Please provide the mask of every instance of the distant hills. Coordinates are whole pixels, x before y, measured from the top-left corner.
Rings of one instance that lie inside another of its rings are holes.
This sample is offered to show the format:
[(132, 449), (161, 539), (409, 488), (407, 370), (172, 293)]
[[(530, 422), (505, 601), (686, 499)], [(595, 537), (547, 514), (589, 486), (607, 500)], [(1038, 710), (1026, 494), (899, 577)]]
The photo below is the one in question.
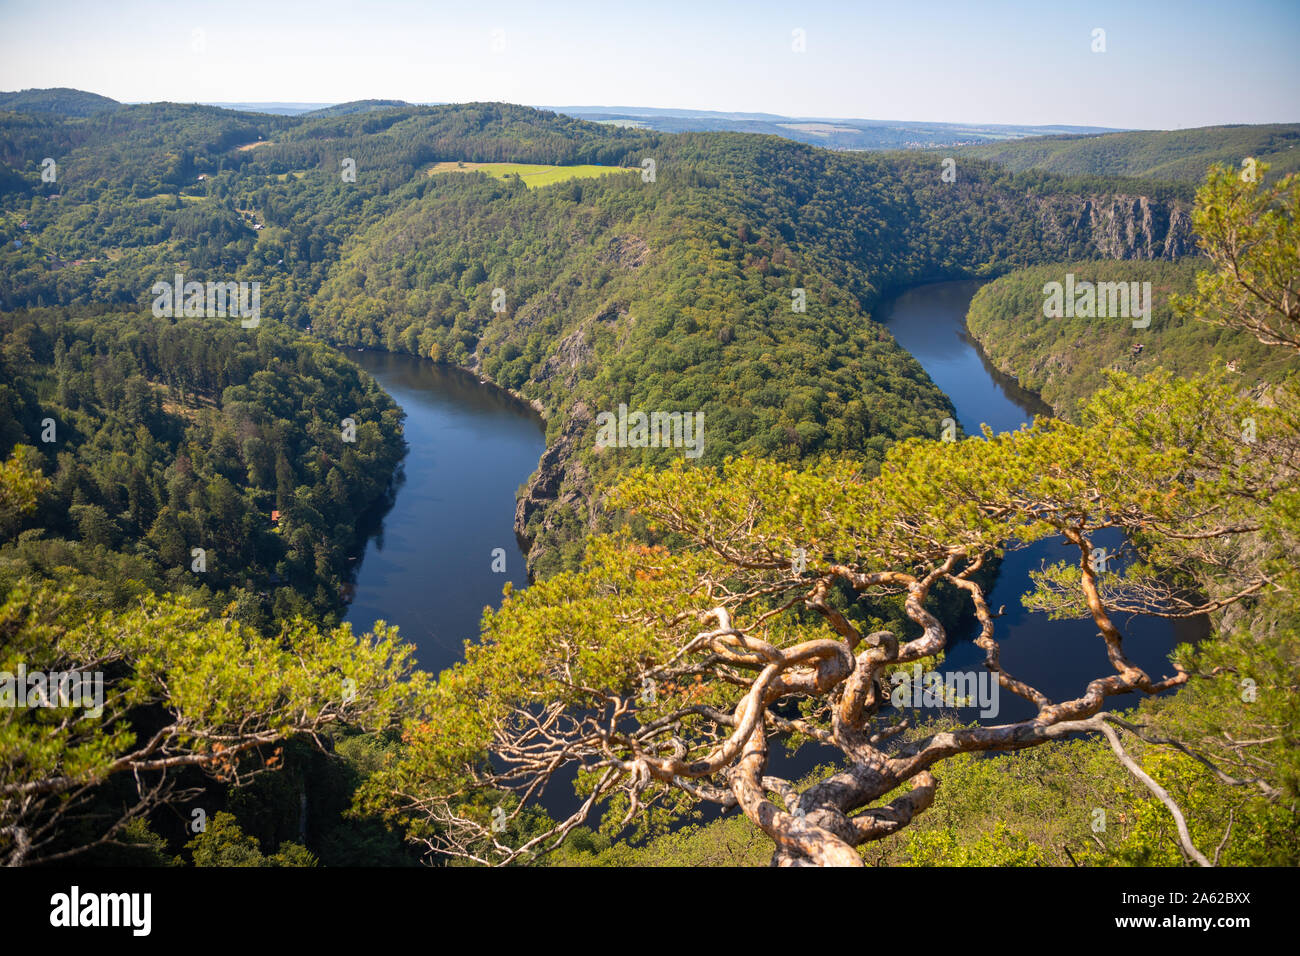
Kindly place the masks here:
[(0, 110), (40, 114), (50, 114), (66, 117), (86, 117), (122, 108), (122, 104), (113, 99), (96, 94), (69, 88), (52, 88), (48, 89), (31, 89), (14, 92), (0, 92)]
[(346, 115), (369, 112), (392, 107), (408, 107), (414, 105), (402, 100), (390, 99), (365, 99), (327, 106), (310, 111), (307, 115), (314, 116), (323, 116)]
[(393, 107), (405, 107), (414, 105), (398, 99), (366, 99), (339, 104), (317, 103), (232, 103), (227, 102), (204, 104), (242, 112), (253, 112), (287, 116), (310, 115), (315, 116), (346, 115)]
[[(32, 114), (50, 114), (68, 118), (86, 117), (121, 109), (125, 104), (105, 96), (69, 88), (51, 88), (47, 89), (31, 89), (15, 92), (0, 92), (0, 109)], [(326, 116), (366, 112), (379, 109), (414, 105), (398, 99), (366, 99), (341, 104), (289, 102), (224, 102), (201, 104), (235, 111), (287, 116), (296, 116), (306, 114)]]
[(250, 112), (289, 116), (295, 116), (324, 109), (332, 108), (332, 104), (326, 103), (294, 103), (268, 102), (256, 103), (234, 102), (215, 102), (204, 105), (208, 105), (241, 112)]
[[(783, 116), (777, 114), (618, 106), (546, 106), (537, 108), (608, 126), (658, 132), (722, 131), (769, 135), (836, 150), (952, 149), (960, 156), (989, 160), (1017, 172), (1032, 170), (1071, 176), (1098, 175), (1196, 184), (1214, 161), (1236, 166), (1247, 156), (1270, 163), (1274, 176), (1300, 170), (1300, 124), (1236, 125), (1169, 131), (1127, 131), (1096, 127), (937, 123)], [(55, 88), (0, 92), (0, 110), (77, 119), (122, 109), (124, 104), (105, 96), (73, 89)], [(205, 105), (247, 114), (324, 117), (341, 116), (417, 106), (399, 99), (366, 99), (337, 104), (276, 102), (256, 103), (214, 103)]]
[(827, 148), (849, 150), (926, 148), (994, 142), (1063, 133), (1099, 133), (1113, 130), (1099, 127), (935, 123), (812, 117), (788, 117), (774, 114), (628, 107), (547, 106), (542, 108), (601, 123), (667, 132), (720, 131), (774, 135)]
[[(776, 114), (614, 106), (539, 106), (553, 112), (608, 125), (666, 132), (724, 131), (772, 135), (833, 149), (852, 150), (943, 147), (994, 142), (1053, 134), (1109, 132), (1109, 128), (1052, 125), (1038, 126), (934, 123), (810, 117), (789, 117)], [(106, 97), (74, 90), (32, 90), (0, 95), (0, 109), (58, 114), (67, 117), (87, 117), (103, 110), (121, 108), (122, 104)], [(277, 102), (224, 102), (204, 104), (232, 110), (286, 116), (308, 115), (345, 115), (383, 109), (435, 104), (412, 104), (398, 99), (367, 99), (338, 104)]]
[(1107, 175), (1198, 183), (1213, 162), (1236, 167), (1248, 156), (1271, 164), (1271, 176), (1300, 171), (1300, 124), (1218, 126), (1172, 131), (1132, 131), (1090, 136), (1056, 136), (973, 146), (961, 150), (959, 154), (994, 161), (1017, 172), (1031, 169), (1066, 175)]

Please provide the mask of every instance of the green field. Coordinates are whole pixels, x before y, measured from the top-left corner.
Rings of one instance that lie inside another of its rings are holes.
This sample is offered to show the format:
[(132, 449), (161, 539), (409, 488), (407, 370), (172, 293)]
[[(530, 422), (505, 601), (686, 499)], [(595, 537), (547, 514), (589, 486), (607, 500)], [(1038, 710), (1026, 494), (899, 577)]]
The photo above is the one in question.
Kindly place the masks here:
[(517, 174), (528, 187), (533, 188), (577, 178), (591, 178), (622, 171), (634, 172), (638, 170), (625, 167), (598, 165), (577, 165), (565, 166), (519, 163), (481, 163), (452, 161), (434, 164), (428, 171), (429, 175), (450, 172), (481, 171), (500, 180)]

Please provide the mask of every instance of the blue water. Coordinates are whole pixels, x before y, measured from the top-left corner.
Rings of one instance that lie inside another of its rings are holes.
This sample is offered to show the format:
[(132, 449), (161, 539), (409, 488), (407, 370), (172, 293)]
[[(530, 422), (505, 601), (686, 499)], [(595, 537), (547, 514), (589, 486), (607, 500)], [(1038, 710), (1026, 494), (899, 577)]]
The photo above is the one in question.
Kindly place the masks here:
[[(409, 446), (395, 502), (367, 546), (355, 576), (355, 593), (345, 619), (357, 630), (368, 629), (377, 618), (398, 625), (401, 636), (415, 647), (419, 666), (435, 673), (462, 659), (465, 640), (476, 637), (484, 606), (499, 604), (506, 580), (521, 588), (528, 582), (525, 564), (513, 528), (516, 489), (532, 474), (545, 447), (542, 420), (512, 397), (464, 371), (406, 355), (350, 350), (347, 355), (375, 378), (405, 412), (404, 433)], [(495, 548), (504, 551), (505, 573), (493, 570)]]
[[(978, 436), (984, 423), (997, 432), (1019, 429), (1037, 414), (1051, 414), (1042, 402), (996, 372), (965, 333), (965, 315), (980, 281), (961, 281), (930, 284), (909, 289), (877, 310), (876, 316), (923, 367), (937, 386), (950, 397), (964, 432)], [(1005, 614), (996, 621), (994, 636), (1001, 646), (1001, 662), (1005, 672), (1038, 688), (1055, 702), (1080, 696), (1090, 679), (1114, 673), (1093, 620), (1050, 621), (1046, 614), (1026, 611), (1020, 597), (1032, 588), (1029, 572), (1062, 560), (1077, 563), (1079, 551), (1061, 541), (1044, 541), (1007, 553), (987, 602), (995, 613), (1005, 605)], [(1155, 679), (1174, 673), (1166, 658), (1175, 645), (1201, 637), (1205, 626), (1194, 622), (1172, 622), (1149, 616), (1120, 616), (1114, 619), (1124, 635), (1124, 648), (1130, 659)], [(973, 625), (960, 633), (951, 634), (942, 671), (983, 671), (984, 652), (972, 642), (978, 631)], [(983, 722), (1000, 723), (1032, 716), (1036, 708), (1005, 691), (999, 698), (999, 713)], [(1114, 551), (1123, 542), (1118, 533), (1095, 538), (1096, 543)], [(974, 711), (962, 709), (963, 719), (973, 719)]]

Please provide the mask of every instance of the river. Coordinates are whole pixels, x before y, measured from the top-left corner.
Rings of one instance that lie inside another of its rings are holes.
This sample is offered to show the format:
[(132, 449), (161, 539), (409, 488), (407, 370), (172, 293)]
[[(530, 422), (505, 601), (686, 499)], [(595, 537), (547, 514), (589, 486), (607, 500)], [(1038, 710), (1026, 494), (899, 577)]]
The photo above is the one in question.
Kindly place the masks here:
[[(461, 659), (464, 641), (477, 635), (483, 606), (498, 604), (505, 579), (524, 587), (527, 575), (513, 529), (516, 490), (535, 469), (545, 444), (541, 418), (515, 399), (466, 372), (409, 356), (355, 349), (347, 354), (378, 381), (406, 412), (405, 433), (409, 448), (395, 502), (369, 541), (355, 577), (355, 595), (345, 618), (361, 630), (380, 618), (399, 626), (422, 667), (435, 673)], [(965, 334), (965, 314), (979, 281), (962, 281), (916, 286), (884, 304), (876, 315), (951, 399), (965, 433), (979, 435), (982, 422), (999, 431), (1013, 430), (1047, 408), (1033, 395), (996, 373)], [(1110, 671), (1104, 647), (1091, 620), (1055, 622), (1024, 609), (1019, 598), (1030, 587), (1029, 572), (1059, 559), (1077, 561), (1077, 553), (1060, 544), (1043, 542), (1007, 554), (988, 600), (993, 610), (1006, 606), (995, 627), (1006, 669), (1058, 701), (1079, 695), (1089, 679)], [(1170, 672), (1166, 656), (1175, 643), (1199, 636), (1195, 625), (1152, 618), (1119, 618), (1129, 658), (1156, 677)], [(982, 671), (983, 652), (974, 644), (974, 624), (951, 636), (943, 671)], [(1031, 706), (1004, 693), (994, 723), (1032, 716)], [(506, 573), (492, 571), (494, 548), (504, 550)], [(1113, 549), (1118, 538), (1098, 542)]]
[[(965, 319), (971, 299), (982, 283), (978, 279), (920, 285), (900, 294), (877, 310), (876, 316), (952, 400), (958, 421), (967, 435), (980, 435), (982, 423), (999, 432), (1018, 429), (1037, 415), (1052, 412), (1038, 397), (996, 371), (966, 333)], [(1081, 695), (1090, 679), (1112, 673), (1103, 642), (1092, 620), (1050, 621), (1045, 613), (1026, 611), (1020, 597), (1033, 586), (1028, 573), (1062, 560), (1078, 562), (1078, 550), (1063, 543), (1044, 541), (1007, 553), (987, 602), (994, 611), (1005, 605), (1005, 614), (995, 622), (995, 638), (1001, 646), (1001, 663), (1008, 673), (1038, 688), (1055, 702)], [(1202, 637), (1205, 626), (1193, 621), (1170, 621), (1156, 617), (1118, 615), (1115, 620), (1124, 635), (1124, 647), (1129, 659), (1157, 679), (1174, 671), (1166, 658), (1176, 644)], [(942, 671), (981, 671), (984, 653), (973, 641), (979, 630), (973, 622), (963, 632), (951, 635)], [(999, 723), (1033, 716), (1034, 707), (1016, 696), (1001, 694), (997, 716), (984, 723)], [(1113, 552), (1122, 541), (1117, 533), (1095, 539)]]
[(404, 433), (409, 446), (395, 500), (370, 539), (354, 577), (354, 596), (345, 618), (359, 631), (370, 628), (377, 618), (398, 626), (404, 639), (414, 645), (419, 666), (435, 673), (462, 659), (464, 641), (477, 635), (484, 606), (499, 604), (506, 579), (518, 588), (527, 584), (526, 566), (513, 529), (516, 490), (536, 468), (545, 446), (541, 417), (510, 395), (462, 370), (406, 355), (368, 350), (347, 350), (348, 357), (372, 375), (405, 412)]

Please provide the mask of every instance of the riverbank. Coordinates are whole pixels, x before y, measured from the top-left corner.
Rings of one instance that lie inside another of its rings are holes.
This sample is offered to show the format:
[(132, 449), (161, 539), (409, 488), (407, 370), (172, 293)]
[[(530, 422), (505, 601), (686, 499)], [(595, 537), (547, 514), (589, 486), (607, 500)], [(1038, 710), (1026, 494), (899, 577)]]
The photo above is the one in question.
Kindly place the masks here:
[[(1074, 420), (1080, 403), (1106, 384), (1106, 371), (1115, 370), (1140, 375), (1157, 365), (1185, 379), (1208, 373), (1227, 374), (1243, 391), (1258, 399), (1296, 369), (1295, 356), (1265, 345), (1244, 332), (1225, 329), (1175, 311), (1171, 297), (1192, 293), (1204, 259), (1171, 263), (1131, 261), (1076, 261), (1019, 268), (985, 284), (969, 306), (968, 332), (995, 368), (1038, 392), (1061, 419)], [(1095, 308), (1067, 316), (1044, 318), (1044, 289), (1072, 275), (1082, 282), (1126, 290), (1124, 295), (1099, 296)], [(1132, 306), (1130, 288), (1144, 287), (1151, 314), (1135, 319), (1111, 313), (1113, 307)]]

